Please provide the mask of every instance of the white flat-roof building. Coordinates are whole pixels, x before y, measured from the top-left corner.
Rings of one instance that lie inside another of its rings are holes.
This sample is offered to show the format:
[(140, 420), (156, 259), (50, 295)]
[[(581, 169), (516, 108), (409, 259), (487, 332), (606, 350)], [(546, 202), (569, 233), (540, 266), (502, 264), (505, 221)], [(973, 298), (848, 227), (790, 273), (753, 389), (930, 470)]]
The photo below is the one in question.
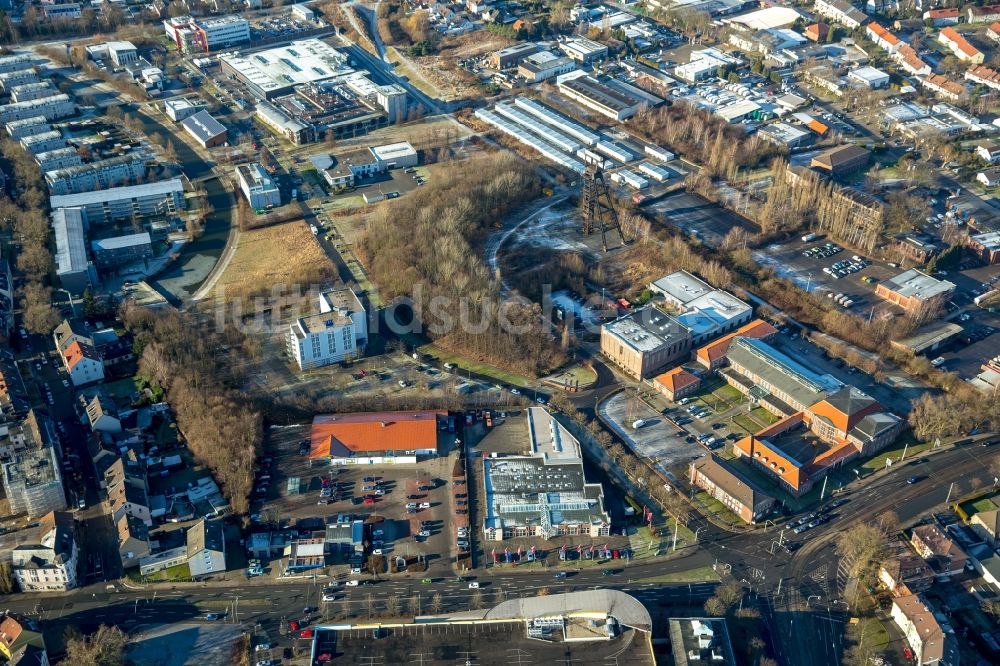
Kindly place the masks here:
[(705, 282), (686, 271), (677, 271), (649, 284), (650, 290), (663, 296), (664, 300), (683, 314), (675, 315), (679, 322), (690, 331), (693, 345), (697, 346), (708, 340), (732, 331), (750, 321), (752, 314), (752, 307), (726, 291), (715, 289)]
[(42, 173), (53, 170), (66, 168), (82, 164), (82, 159), (76, 149), (68, 146), (65, 147), (39, 153), (35, 155), (35, 160), (39, 167)]
[(13, 102), (22, 102), (34, 100), (52, 96), (60, 92), (55, 88), (50, 81), (40, 81), (38, 82), (26, 83), (14, 86), (10, 88), (10, 94)]
[(40, 134), (46, 132), (51, 131), (51, 126), (44, 116), (33, 116), (31, 117), (12, 121), (5, 123), (5, 128), (10, 137), (15, 140), (19, 140), (25, 137)]
[(289, 356), (295, 360), (301, 370), (329, 365), (346, 359), (363, 356), (367, 341), (367, 314), (356, 294), (351, 289), (341, 289), (320, 293), (319, 298), (320, 313), (300, 318), (290, 325), (287, 335), (287, 349)]
[(76, 106), (72, 99), (67, 94), (58, 94), (47, 97), (4, 105), (0, 105), (0, 122), (5, 123), (16, 120), (41, 116), (49, 121), (74, 115), (76, 111)]
[(121, 67), (138, 61), (139, 57), (137, 49), (130, 41), (112, 41), (106, 43), (108, 53), (112, 61), (116, 66)]
[(291, 14), (303, 21), (311, 22), (316, 20), (316, 15), (314, 11), (305, 4), (296, 4), (291, 7)]
[(86, 211), (87, 221), (91, 226), (117, 220), (130, 220), (150, 216), (173, 214), (186, 207), (183, 182), (179, 177), (170, 180), (120, 187), (113, 187), (97, 191), (89, 191), (73, 194), (50, 196), (50, 209), (81, 207)]
[(48, 172), (44, 175), (51, 195), (61, 195), (92, 191), (103, 188), (108, 188), (137, 180), (145, 175), (146, 157), (140, 154), (127, 154), (91, 163)]
[[(219, 59), (222, 71), (236, 77), (259, 99), (270, 99), (290, 91), (294, 86), (322, 81), (352, 72), (347, 55), (317, 38), (293, 42), (289, 45), (247, 54), (223, 54)], [(374, 85), (371, 94), (375, 94)]]
[(260, 164), (256, 163), (237, 166), (236, 172), (241, 190), (252, 208), (258, 210), (281, 206), (281, 198), (278, 186)]
[(61, 148), (66, 146), (66, 142), (60, 131), (53, 130), (48, 132), (25, 137), (20, 140), (21, 147), (27, 152), (32, 155)]
[(404, 141), (395, 143), (378, 146), (371, 146), (370, 150), (374, 158), (388, 168), (404, 168), (418, 165), (418, 155), (416, 151), (409, 142)]
[(606, 59), (608, 55), (608, 47), (592, 40), (582, 37), (574, 37), (560, 43), (559, 47), (566, 55), (572, 59), (585, 64), (598, 60)]
[(33, 64), (31, 55), (25, 54), (17, 54), (0, 57), (0, 74), (22, 70), (30, 70)]
[(9, 92), (13, 87), (30, 83), (39, 82), (38, 74), (31, 68), (27, 69), (11, 71), (0, 73), (0, 86), (5, 92)]
[(51, 222), (54, 234), (56, 249), (55, 255), (56, 273), (62, 287), (73, 294), (80, 294), (88, 287), (97, 283), (97, 276), (93, 265), (87, 257), (85, 226), (85, 213), (82, 208), (61, 208), (53, 211)]
[(168, 117), (175, 122), (179, 122), (205, 109), (205, 105), (199, 101), (193, 101), (186, 98), (170, 99), (164, 102), (164, 109)]
[(868, 66), (863, 66), (852, 70), (847, 74), (848, 79), (871, 89), (877, 89), (888, 85), (890, 78), (889, 74), (875, 68)]
[(209, 52), (250, 41), (249, 22), (242, 17), (230, 16), (206, 19), (195, 19), (189, 15), (166, 19), (163, 23), (166, 34), (183, 53)]
[(676, 308), (685, 308), (691, 302), (713, 291), (712, 286), (686, 271), (676, 271), (649, 284), (650, 291), (662, 295), (665, 301)]

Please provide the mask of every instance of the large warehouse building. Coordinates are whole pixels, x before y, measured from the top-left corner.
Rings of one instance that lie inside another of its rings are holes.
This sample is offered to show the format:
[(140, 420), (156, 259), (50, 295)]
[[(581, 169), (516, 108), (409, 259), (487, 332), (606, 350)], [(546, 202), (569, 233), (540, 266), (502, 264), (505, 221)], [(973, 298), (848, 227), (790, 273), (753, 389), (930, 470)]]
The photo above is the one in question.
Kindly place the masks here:
[(438, 445), (439, 423), (448, 416), (444, 411), (409, 411), (405, 412), (384, 412), (350, 413), (318, 416), (314, 418), (311, 431), (311, 459), (328, 459), (333, 465), (346, 464), (415, 464), (419, 459), (437, 455)]
[(269, 99), (290, 92), (295, 86), (327, 80), (353, 71), (349, 64), (347, 55), (335, 48), (317, 39), (293, 42), (289, 45), (247, 54), (234, 53), (221, 55), (219, 60), (222, 71), (236, 78), (258, 99)]
[(622, 121), (633, 116), (644, 106), (657, 106), (662, 100), (631, 86), (612, 80), (601, 81), (591, 76), (581, 73), (573, 72), (557, 79), (558, 88), (561, 94), (613, 120)]
[(575, 536), (604, 537), (610, 535), (611, 521), (604, 504), (603, 488), (600, 483), (586, 483), (580, 443), (542, 407), (534, 407), (526, 410), (527, 455), (483, 457), (486, 512), (483, 529), (486, 541), (501, 541), (506, 539), (531, 537), (546, 539), (564, 535)]

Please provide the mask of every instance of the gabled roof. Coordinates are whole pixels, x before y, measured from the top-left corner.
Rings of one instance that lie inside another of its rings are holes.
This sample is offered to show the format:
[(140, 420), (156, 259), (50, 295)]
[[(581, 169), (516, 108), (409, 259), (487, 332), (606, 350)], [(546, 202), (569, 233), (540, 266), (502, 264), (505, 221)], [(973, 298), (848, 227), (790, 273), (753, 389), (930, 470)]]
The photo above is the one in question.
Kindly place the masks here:
[(696, 355), (703, 360), (712, 362), (726, 355), (732, 340), (737, 337), (745, 337), (765, 339), (777, 334), (777, 329), (764, 320), (754, 320), (734, 331), (703, 346), (696, 351)]
[(772, 500), (763, 490), (729, 464), (714, 454), (709, 455), (691, 463), (692, 468), (703, 474), (730, 496), (736, 499), (745, 506), (755, 511), (760, 506)]
[(437, 419), (447, 415), (442, 411), (401, 412), (388, 412), (353, 413), (318, 416), (314, 418), (311, 433), (311, 458), (321, 458), (331, 456), (348, 456), (354, 453), (389, 451), (408, 451), (437, 448)]
[(224, 526), (222, 520), (201, 520), (187, 531), (186, 537), (187, 553), (189, 558), (204, 550), (208, 550), (221, 553), (225, 552)]
[(72, 371), (81, 360), (88, 359), (97, 363), (101, 363), (101, 359), (96, 350), (88, 344), (77, 340), (70, 344), (63, 353), (65, 358), (67, 370)]
[(686, 387), (699, 382), (700, 380), (697, 376), (689, 372), (682, 367), (677, 367), (662, 374), (656, 377), (653, 381), (664, 386), (670, 391), (674, 393)]
[(847, 433), (862, 419), (869, 414), (881, 410), (879, 403), (859, 389), (852, 386), (844, 386), (844, 387), (811, 406), (810, 410), (816, 416), (824, 419), (843, 433)]

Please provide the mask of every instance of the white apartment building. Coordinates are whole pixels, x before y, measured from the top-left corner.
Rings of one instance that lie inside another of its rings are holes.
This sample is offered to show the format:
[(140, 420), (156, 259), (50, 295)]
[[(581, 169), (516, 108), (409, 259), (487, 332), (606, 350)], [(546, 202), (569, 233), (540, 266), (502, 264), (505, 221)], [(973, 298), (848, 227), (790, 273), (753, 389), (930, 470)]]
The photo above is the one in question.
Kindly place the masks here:
[(51, 130), (51, 126), (43, 116), (34, 116), (33, 117), (12, 121), (5, 124), (5, 129), (10, 137), (15, 140), (18, 140), (25, 137), (43, 133)]
[(32, 55), (20, 54), (0, 57), (0, 74), (14, 71), (31, 69), (32, 65)]
[(0, 105), (0, 122), (5, 123), (16, 120), (38, 116), (42, 116), (48, 121), (74, 115), (77, 107), (68, 94), (59, 94), (39, 99)]
[(190, 16), (182, 16), (164, 20), (165, 33), (183, 53), (209, 52), (230, 46), (245, 43), (250, 40), (249, 21), (237, 16), (230, 16), (206, 19), (196, 19)]
[(127, 220), (156, 215), (171, 215), (186, 207), (183, 182), (178, 177), (170, 180), (77, 193), (50, 197), (50, 209), (81, 207), (85, 210), (88, 223), (92, 225), (105, 223), (116, 220)]
[(35, 154), (35, 159), (43, 173), (49, 171), (67, 168), (82, 164), (82, 159), (76, 149), (68, 146)]
[(45, 176), (51, 195), (63, 195), (90, 191), (107, 188), (137, 180), (145, 175), (145, 157), (137, 154), (128, 154), (74, 167), (47, 172)]
[(358, 357), (363, 355), (367, 340), (367, 327), (366, 312), (356, 295), (351, 289), (338, 289), (319, 294), (320, 313), (297, 319), (289, 328), (287, 339), (288, 354), (298, 365), (301, 370), (337, 363), (349, 357)]
[(44, 133), (22, 138), (20, 142), (22, 148), (31, 155), (36, 155), (40, 153), (58, 149), (66, 146), (66, 142), (60, 131), (53, 130)]
[(75, 537), (75, 522), (71, 513), (60, 511), (53, 511), (43, 517), (39, 522), (37, 542), (25, 542), (12, 550), (12, 572), (21, 592), (66, 591), (77, 587), (77, 569), (79, 561), (79, 550)]
[(252, 208), (256, 210), (266, 209), (270, 207), (276, 207), (281, 205), (281, 198), (278, 186), (262, 166), (256, 162), (251, 164), (241, 165), (236, 168), (236, 172), (240, 188)]
[(3, 484), (12, 514), (25, 513), (32, 519), (39, 518), (50, 512), (63, 510), (67, 506), (58, 459), (54, 448), (50, 446), (41, 445), (12, 454), (10, 462), (2, 465)]
[(10, 89), (11, 98), (13, 102), (24, 102), (51, 96), (60, 93), (49, 81), (40, 81), (21, 84), (14, 86)]
[(12, 88), (21, 85), (38, 82), (39, 78), (32, 68), (24, 69), (0, 73), (0, 86), (5, 92), (9, 92)]

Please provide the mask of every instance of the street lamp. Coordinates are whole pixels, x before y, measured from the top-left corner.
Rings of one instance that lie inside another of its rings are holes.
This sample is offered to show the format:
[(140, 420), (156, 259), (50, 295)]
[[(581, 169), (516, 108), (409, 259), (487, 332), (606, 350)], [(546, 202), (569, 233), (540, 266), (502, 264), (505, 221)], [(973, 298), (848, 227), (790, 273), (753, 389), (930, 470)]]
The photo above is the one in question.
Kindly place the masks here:
[(818, 595), (809, 595), (807, 598), (807, 606), (809, 606), (813, 598), (820, 600), (822, 596)]

